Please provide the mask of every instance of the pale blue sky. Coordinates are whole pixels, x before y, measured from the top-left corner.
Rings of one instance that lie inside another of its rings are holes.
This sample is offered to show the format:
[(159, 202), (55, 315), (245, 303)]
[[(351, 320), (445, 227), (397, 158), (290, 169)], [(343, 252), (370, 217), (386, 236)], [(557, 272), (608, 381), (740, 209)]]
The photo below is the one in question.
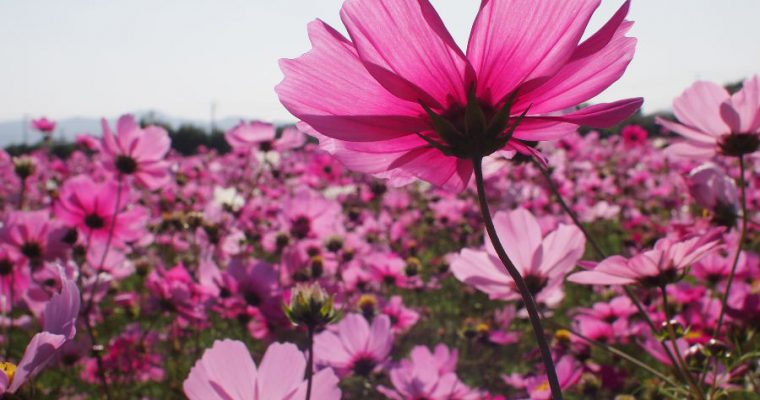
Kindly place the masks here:
[[(211, 101), (217, 102), (217, 117), (235, 115), (284, 121), (292, 119), (279, 103), (272, 88), (282, 79), (276, 60), (282, 57), (294, 58), (309, 49), (305, 24), (317, 16), (338, 27), (341, 0), (136, 0), (122, 1), (100, 0), (0, 0), (0, 120), (20, 119), (25, 114), (63, 118), (73, 116), (112, 116), (131, 111), (153, 109), (175, 116), (208, 119)], [(638, 51), (625, 77), (596, 100), (604, 101), (627, 97), (644, 96), (646, 112), (663, 109), (694, 80), (736, 81), (760, 71), (760, 0), (634, 0), (630, 17), (637, 22), (631, 34), (639, 38)], [(431, 0), (460, 44), (464, 44), (479, 3), (475, 0)], [(623, 1), (604, 0), (590, 27), (598, 28)]]

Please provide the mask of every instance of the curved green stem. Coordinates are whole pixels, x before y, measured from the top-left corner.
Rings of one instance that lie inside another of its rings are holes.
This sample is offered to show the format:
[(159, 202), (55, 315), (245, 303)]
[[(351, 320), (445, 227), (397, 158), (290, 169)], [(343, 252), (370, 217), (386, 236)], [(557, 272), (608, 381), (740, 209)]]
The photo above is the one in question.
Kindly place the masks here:
[(673, 314), (670, 310), (669, 305), (666, 286), (662, 285), (660, 288), (663, 299), (663, 307), (666, 318), (666, 328), (673, 347), (673, 351), (675, 354), (679, 365), (681, 369), (685, 374), (689, 385), (698, 399), (702, 400), (705, 398), (701, 388), (689, 370), (688, 365), (683, 358), (681, 352), (678, 347), (676, 333), (672, 321)]
[(541, 322), (536, 303), (526, 283), (518, 270), (510, 259), (500, 241), (492, 220), (486, 196), (482, 168), (482, 158), (476, 156), (472, 161), (475, 175), (478, 197), (481, 212), (488, 236), (499, 258), (510, 276), (514, 281), (520, 293), (529, 317), (545, 368), (553, 399), (562, 400), (562, 393), (552, 356)]

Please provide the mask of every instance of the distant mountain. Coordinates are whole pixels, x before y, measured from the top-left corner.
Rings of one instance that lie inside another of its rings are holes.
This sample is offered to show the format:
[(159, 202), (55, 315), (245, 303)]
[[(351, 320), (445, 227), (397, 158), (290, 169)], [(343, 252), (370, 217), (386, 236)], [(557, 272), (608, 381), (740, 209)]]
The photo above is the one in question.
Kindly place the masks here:
[[(85, 133), (100, 136), (102, 131), (100, 118), (88, 117), (73, 117), (55, 121), (57, 125), (54, 135), (55, 139), (73, 140), (79, 135)], [(0, 147), (5, 147), (12, 144), (20, 144), (24, 143), (31, 144), (41, 140), (42, 134), (34, 130), (31, 126), (31, 121), (16, 120), (0, 122)], [(132, 113), (140, 119), (146, 119), (167, 124), (175, 128), (185, 124), (194, 125), (208, 130), (211, 122), (207, 121), (173, 117), (159, 112), (148, 111)], [(251, 119), (240, 117), (228, 117), (215, 121), (215, 129), (226, 130), (238, 124), (241, 119)], [(113, 126), (117, 118), (118, 117), (108, 119)]]

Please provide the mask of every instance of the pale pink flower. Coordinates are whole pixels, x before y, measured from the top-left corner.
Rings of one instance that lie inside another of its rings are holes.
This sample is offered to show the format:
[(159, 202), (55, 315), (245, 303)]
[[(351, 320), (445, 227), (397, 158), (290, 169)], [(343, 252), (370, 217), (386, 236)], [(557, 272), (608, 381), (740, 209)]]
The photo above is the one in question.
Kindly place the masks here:
[(470, 388), (461, 381), (456, 374), (456, 366), (458, 359), (457, 349), (451, 350), (443, 344), (438, 344), (433, 353), (425, 346), (417, 346), (413, 348), (408, 359), (404, 359), (390, 370), (390, 377), (393, 389), (381, 386), (377, 389), (390, 399), (398, 400), (415, 399), (440, 400), (474, 400), (481, 399), (481, 393)]
[(721, 229), (714, 229), (705, 234), (699, 235), (677, 242), (667, 238), (659, 239), (653, 249), (640, 253), (629, 259), (618, 255), (607, 258), (599, 263), (592, 269), (575, 273), (569, 276), (568, 280), (575, 283), (597, 285), (624, 285), (637, 283), (646, 286), (661, 286), (676, 282), (682, 278), (686, 269), (706, 255), (719, 247)]
[[(563, 297), (562, 283), (566, 274), (572, 270), (583, 254), (585, 247), (585, 239), (582, 233), (576, 226), (561, 224), (553, 231), (544, 237), (540, 225), (534, 216), (527, 210), (521, 208), (508, 212), (497, 212), (494, 216), (494, 225), (507, 253), (526, 282), (538, 302), (551, 306), (556, 305)], [(463, 249), (451, 262), (451, 270), (457, 279), (488, 294), (490, 298), (509, 301), (521, 299), (519, 291), (498, 257), (490, 241), (485, 238), (485, 250)]]
[[(227, 339), (215, 342), (194, 365), (183, 385), (184, 391), (190, 400), (303, 400), (306, 396), (306, 383), (304, 376), (307, 365), (305, 356), (295, 345), (288, 343), (274, 343), (269, 346), (258, 366), (253, 361), (244, 343)], [(314, 373), (311, 400), (337, 400), (341, 398), (341, 392), (338, 386), (338, 378), (331, 369), (327, 368)]]
[(8, 214), (0, 230), (0, 243), (5, 243), (13, 250), (17, 258), (24, 259), (35, 268), (43, 261), (51, 261), (59, 257), (63, 256), (66, 246), (63, 240), (67, 230), (56, 221), (51, 220), (48, 212), (44, 210), (37, 211), (16, 211)]
[(367, 376), (374, 370), (379, 368), (389, 356), (393, 343), (393, 337), (390, 319), (385, 315), (380, 315), (374, 318), (371, 326), (361, 314), (348, 314), (345, 318), (328, 330), (316, 335), (314, 345), (315, 359), (317, 364), (333, 367), (342, 375), (352, 372), (358, 375)]
[[(472, 158), (486, 156), (503, 148), (531, 155), (537, 153), (528, 142), (559, 139), (582, 125), (599, 127), (614, 125), (641, 107), (642, 99), (632, 99), (566, 112), (602, 92), (622, 75), (634, 53), (635, 39), (624, 36), (633, 23), (626, 21), (628, 2), (595, 34), (578, 44), (600, 0), (564, 2), (545, 0), (483, 1), (472, 29), (466, 55), (455, 42), (428, 0), (347, 0), (340, 13), (351, 40), (318, 19), (308, 27), (313, 49), (298, 59), (280, 61), (286, 79), (275, 89), (286, 108), (312, 128), (324, 147), (351, 169), (390, 178), (395, 185), (408, 182), (415, 177), (456, 191), (464, 189), (473, 171)], [(478, 117), (465, 124), (468, 107)], [(513, 138), (508, 132), (516, 126)]]
[(713, 82), (697, 81), (675, 100), (673, 106), (675, 115), (680, 123), (674, 122), (658, 117), (656, 122), (665, 128), (683, 136), (683, 140), (670, 146), (668, 151), (677, 155), (699, 159), (707, 159), (718, 153), (735, 156), (755, 152), (760, 144), (760, 74), (745, 81), (742, 89), (732, 95), (723, 87)]
[(118, 134), (115, 136), (106, 120), (102, 119), (103, 135), (102, 151), (105, 167), (121, 175), (134, 176), (137, 181), (150, 190), (155, 190), (168, 183), (170, 179), (168, 162), (163, 159), (170, 149), (171, 140), (165, 129), (155, 126), (140, 127), (133, 115), (124, 115), (119, 118), (116, 126)]

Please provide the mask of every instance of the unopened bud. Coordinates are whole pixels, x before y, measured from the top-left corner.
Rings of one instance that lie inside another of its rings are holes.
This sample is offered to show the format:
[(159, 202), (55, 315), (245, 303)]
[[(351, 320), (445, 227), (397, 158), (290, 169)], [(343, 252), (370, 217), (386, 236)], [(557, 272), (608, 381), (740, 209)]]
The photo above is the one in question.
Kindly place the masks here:
[(310, 329), (320, 329), (336, 320), (337, 315), (334, 305), (334, 301), (333, 296), (328, 295), (317, 283), (312, 284), (300, 284), (295, 287), (292, 293), (290, 304), (284, 306), (286, 315), (295, 325), (303, 325)]
[(34, 174), (36, 170), (36, 163), (32, 158), (28, 157), (18, 157), (13, 160), (16, 175), (21, 179), (25, 179)]

